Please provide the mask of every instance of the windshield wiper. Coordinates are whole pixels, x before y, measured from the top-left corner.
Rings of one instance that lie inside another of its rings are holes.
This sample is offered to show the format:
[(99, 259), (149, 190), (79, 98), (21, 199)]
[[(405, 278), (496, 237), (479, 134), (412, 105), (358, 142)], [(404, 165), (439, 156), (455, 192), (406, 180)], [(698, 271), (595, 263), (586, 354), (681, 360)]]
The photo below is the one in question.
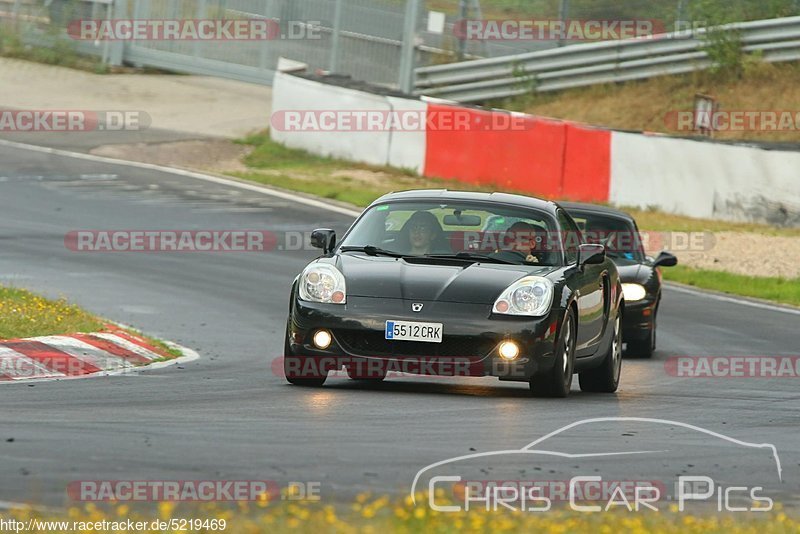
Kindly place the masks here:
[(454, 254), (428, 254), (423, 257), (438, 259), (456, 259), (480, 261), (502, 264), (518, 265), (518, 263), (500, 258), (478, 253), (466, 252), (461, 252)]
[(345, 246), (338, 249), (342, 252), (353, 252), (351, 251), (363, 252), (370, 256), (386, 256), (400, 258), (409, 257), (409, 255), (395, 252), (370, 245), (366, 246)]

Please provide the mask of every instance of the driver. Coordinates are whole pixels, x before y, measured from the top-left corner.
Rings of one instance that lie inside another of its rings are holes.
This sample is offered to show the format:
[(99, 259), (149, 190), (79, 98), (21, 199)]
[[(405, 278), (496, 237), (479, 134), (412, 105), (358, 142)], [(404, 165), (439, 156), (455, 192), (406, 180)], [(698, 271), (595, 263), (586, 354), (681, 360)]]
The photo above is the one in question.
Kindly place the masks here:
[(541, 263), (544, 252), (544, 241), (541, 230), (529, 223), (518, 221), (508, 228), (504, 238), (503, 249), (495, 251), (495, 254), (504, 255), (514, 255), (516, 260), (521, 256), (528, 263)]
[(405, 247), (411, 255), (421, 255), (430, 254), (441, 239), (443, 232), (441, 227), (435, 215), (426, 211), (416, 211), (408, 220), (403, 228)]

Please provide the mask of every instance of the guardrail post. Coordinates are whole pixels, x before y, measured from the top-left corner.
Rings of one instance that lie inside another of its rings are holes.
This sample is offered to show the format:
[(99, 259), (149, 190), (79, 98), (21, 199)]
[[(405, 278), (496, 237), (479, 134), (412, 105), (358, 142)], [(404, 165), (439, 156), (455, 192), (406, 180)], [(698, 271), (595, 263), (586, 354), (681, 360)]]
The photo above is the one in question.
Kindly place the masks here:
[[(463, 61), (465, 54), (466, 43), (464, 34), (460, 33), (457, 37), (458, 42), (457, 57), (458, 61)], [(465, 22), (468, 17), (468, 11), (467, 0), (459, 0), (459, 23), (462, 24), (462, 29)]]
[(401, 52), (401, 59), (399, 81), (400, 90), (407, 94), (411, 94), (414, 86), (414, 70), (416, 46), (416, 38), (419, 15), (420, 4), (421, 0), (407, 0), (406, 9), (403, 41)]
[[(107, 51), (107, 57), (103, 57), (109, 65), (116, 66), (121, 66), (124, 61), (125, 53), (128, 43), (123, 40), (116, 40), (110, 43), (110, 47)], [(128, 10), (128, 0), (114, 0), (111, 4), (107, 5), (107, 19), (124, 19), (129, 17)]]
[(675, 19), (675, 23), (673, 31), (679, 31), (679, 24), (683, 22), (683, 19), (685, 15), (685, 0), (678, 0), (677, 7), (677, 11)]
[[(204, 20), (207, 16), (207, 5), (206, 0), (197, 0), (196, 11), (195, 16), (197, 20)], [(193, 57), (198, 58), (202, 56), (201, 41), (202, 40), (198, 39), (193, 42), (192, 53)]]
[[(268, 40), (264, 40), (259, 43), (259, 68), (263, 71), (267, 69), (268, 58), (267, 54), (268, 54), (270, 44)], [(270, 21), (271, 19), (270, 14), (271, 0), (263, 0), (263, 15), (266, 21)], [(225, 11), (222, 11), (222, 18), (225, 19)]]
[(341, 28), (343, 5), (344, 0), (336, 0), (334, 15), (332, 35), (331, 54), (329, 64), (329, 71), (332, 73), (337, 73), (338, 67), (341, 34)]
[[(569, 0), (560, 0), (559, 13), (559, 20), (565, 23), (569, 16)], [(564, 42), (563, 39), (559, 39), (558, 46), (563, 46)]]

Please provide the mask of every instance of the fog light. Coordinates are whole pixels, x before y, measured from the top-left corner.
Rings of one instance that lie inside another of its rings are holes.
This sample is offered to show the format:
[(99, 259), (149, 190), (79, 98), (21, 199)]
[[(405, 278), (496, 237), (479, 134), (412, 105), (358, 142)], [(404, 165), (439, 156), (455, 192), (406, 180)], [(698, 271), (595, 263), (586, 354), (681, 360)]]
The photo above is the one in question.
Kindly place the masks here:
[(499, 349), (499, 353), (502, 358), (506, 360), (512, 360), (516, 359), (519, 355), (520, 351), (519, 346), (515, 342), (509, 341), (505, 341), (501, 343)]
[(330, 333), (326, 330), (318, 330), (313, 337), (313, 343), (316, 348), (324, 350), (328, 348), (332, 341), (332, 337)]

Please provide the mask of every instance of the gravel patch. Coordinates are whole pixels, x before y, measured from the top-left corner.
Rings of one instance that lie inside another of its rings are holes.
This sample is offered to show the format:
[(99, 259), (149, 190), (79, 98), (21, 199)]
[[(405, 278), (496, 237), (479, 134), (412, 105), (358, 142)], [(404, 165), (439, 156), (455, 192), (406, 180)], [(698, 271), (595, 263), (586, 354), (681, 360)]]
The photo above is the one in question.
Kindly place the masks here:
[(794, 237), (767, 236), (755, 233), (735, 232), (714, 232), (714, 244), (708, 250), (698, 251), (674, 251), (681, 265), (697, 268), (721, 271), (750, 276), (800, 278), (800, 238)]

